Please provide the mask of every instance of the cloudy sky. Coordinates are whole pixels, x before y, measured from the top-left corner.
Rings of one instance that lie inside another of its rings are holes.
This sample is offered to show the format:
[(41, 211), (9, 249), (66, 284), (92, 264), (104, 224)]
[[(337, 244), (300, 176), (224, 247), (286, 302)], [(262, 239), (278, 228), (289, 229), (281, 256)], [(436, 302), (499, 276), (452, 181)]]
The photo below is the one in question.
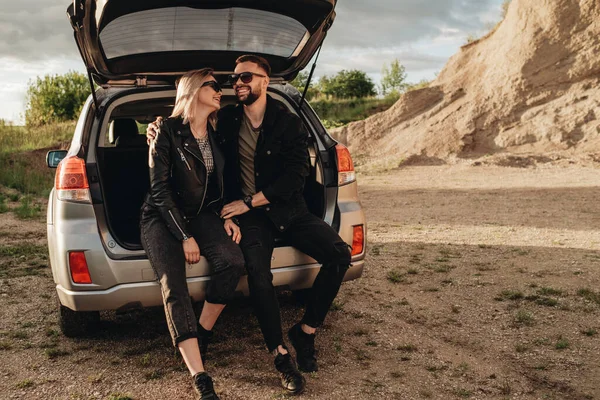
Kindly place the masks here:
[[(377, 84), (380, 80), (382, 66), (397, 58), (406, 68), (410, 82), (433, 78), (442, 68), (450, 56), (456, 52), (470, 34), (478, 36), (489, 30), (500, 18), (502, 0), (339, 0), (337, 7), (337, 17), (323, 47), (316, 72), (317, 76), (333, 74), (342, 69), (359, 69), (367, 72)], [(0, 118), (20, 124), (25, 106), (25, 94), (29, 80), (49, 74), (61, 74), (71, 70), (86, 72), (80, 59), (66, 15), (67, 1), (37, 0), (3, 2), (0, 12)]]

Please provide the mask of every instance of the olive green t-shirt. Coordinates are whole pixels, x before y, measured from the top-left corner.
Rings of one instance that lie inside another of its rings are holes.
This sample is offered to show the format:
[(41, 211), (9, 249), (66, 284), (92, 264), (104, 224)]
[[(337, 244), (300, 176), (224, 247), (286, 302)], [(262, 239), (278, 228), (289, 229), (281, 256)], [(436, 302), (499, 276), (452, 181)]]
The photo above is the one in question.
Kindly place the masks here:
[(254, 195), (256, 192), (255, 182), (254, 159), (258, 139), (262, 127), (254, 128), (248, 118), (244, 115), (239, 134), (239, 149), (241, 177), (241, 190), (244, 195)]

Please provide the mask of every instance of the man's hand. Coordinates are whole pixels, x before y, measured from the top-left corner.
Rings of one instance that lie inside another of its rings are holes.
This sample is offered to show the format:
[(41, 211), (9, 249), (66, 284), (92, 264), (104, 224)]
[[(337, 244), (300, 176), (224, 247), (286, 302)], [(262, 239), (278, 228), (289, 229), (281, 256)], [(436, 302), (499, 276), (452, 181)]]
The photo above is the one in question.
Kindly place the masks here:
[(241, 231), (238, 225), (230, 219), (226, 219), (224, 225), (224, 227), (228, 235), (232, 237), (232, 240), (239, 244), (241, 240)]
[(194, 264), (200, 261), (200, 250), (194, 238), (191, 237), (187, 240), (183, 241), (183, 248), (185, 256), (186, 261), (191, 264)]
[(241, 215), (249, 211), (248, 206), (241, 200), (237, 200), (225, 205), (221, 211), (221, 218), (228, 219), (238, 215)]
[(155, 121), (149, 124), (148, 124), (146, 132), (147, 140), (148, 145), (152, 144), (151, 143), (156, 137), (160, 131), (160, 130), (159, 126), (163, 119), (163, 118), (159, 116)]

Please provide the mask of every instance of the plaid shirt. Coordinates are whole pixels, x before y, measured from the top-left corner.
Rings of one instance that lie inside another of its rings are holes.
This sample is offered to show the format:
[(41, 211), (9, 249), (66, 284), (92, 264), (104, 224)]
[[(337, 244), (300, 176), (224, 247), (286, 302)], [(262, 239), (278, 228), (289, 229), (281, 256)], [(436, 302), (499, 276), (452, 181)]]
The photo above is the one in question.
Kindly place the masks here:
[(196, 138), (199, 148), (202, 154), (203, 159), (209, 176), (213, 173), (214, 169), (214, 163), (210, 141), (207, 134), (203, 139)]

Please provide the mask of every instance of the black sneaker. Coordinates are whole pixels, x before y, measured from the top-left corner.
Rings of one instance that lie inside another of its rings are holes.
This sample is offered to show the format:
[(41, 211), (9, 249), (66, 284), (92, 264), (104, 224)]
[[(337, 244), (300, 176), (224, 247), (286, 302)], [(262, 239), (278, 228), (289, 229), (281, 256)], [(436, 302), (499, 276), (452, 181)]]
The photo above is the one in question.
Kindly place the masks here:
[(280, 372), (281, 378), (281, 386), (288, 391), (288, 393), (296, 395), (302, 393), (305, 387), (305, 379), (298, 370), (291, 354), (284, 354), (278, 353), (274, 361), (276, 369)]
[(204, 361), (208, 360), (207, 354), (208, 346), (212, 341), (213, 335), (213, 331), (209, 331), (202, 327), (199, 321), (197, 324), (198, 342), (202, 359)]
[(318, 366), (315, 354), (314, 339), (315, 341), (315, 334), (307, 334), (301, 329), (301, 325), (299, 322), (288, 331), (288, 336), (292, 344), (296, 351), (296, 356), (299, 369), (304, 372), (313, 372), (318, 371)]
[(205, 372), (199, 372), (193, 376), (194, 382), (194, 387), (198, 395), (200, 400), (219, 400), (219, 398), (216, 394), (214, 390), (212, 378)]

